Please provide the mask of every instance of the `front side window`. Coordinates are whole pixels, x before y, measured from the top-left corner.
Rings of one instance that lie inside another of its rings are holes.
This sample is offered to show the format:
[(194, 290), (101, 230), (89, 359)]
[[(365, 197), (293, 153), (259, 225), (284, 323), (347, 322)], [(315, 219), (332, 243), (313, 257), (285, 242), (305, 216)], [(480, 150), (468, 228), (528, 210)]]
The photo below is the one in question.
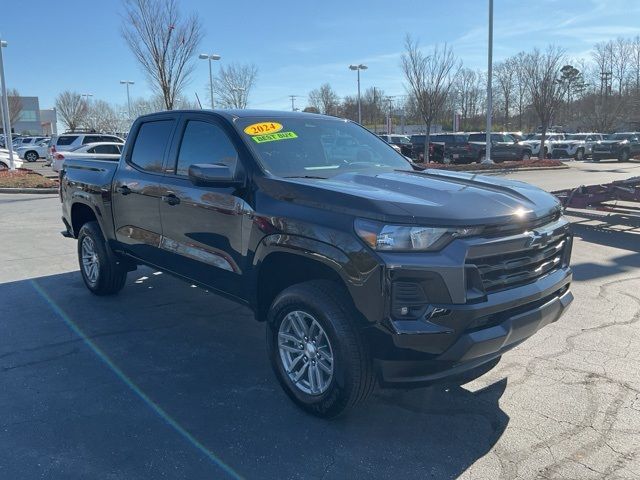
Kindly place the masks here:
[(158, 120), (143, 123), (139, 129), (134, 144), (130, 160), (133, 164), (144, 170), (158, 173), (162, 172), (162, 167), (165, 151), (174, 127), (174, 120)]
[(238, 154), (230, 139), (220, 127), (211, 123), (200, 121), (188, 121), (180, 146), (176, 168), (176, 174), (179, 175), (187, 176), (189, 167), (195, 164), (223, 164), (229, 166), (231, 170), (235, 169), (238, 159)]
[(82, 143), (86, 145), (86, 144), (95, 143), (102, 141), (101, 137), (96, 135), (86, 135), (84, 138)]
[(106, 154), (120, 154), (119, 148), (115, 145), (98, 145), (93, 148), (93, 152), (91, 153)]

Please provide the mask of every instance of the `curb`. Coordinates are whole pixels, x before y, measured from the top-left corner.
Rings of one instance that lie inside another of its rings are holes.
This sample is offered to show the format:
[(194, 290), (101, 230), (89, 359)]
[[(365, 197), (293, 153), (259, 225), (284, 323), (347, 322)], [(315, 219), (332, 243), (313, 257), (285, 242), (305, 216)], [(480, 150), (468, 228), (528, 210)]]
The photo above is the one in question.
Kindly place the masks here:
[(4, 193), (5, 194), (57, 194), (59, 189), (55, 187), (53, 188), (8, 188), (2, 187), (4, 188), (0, 188), (0, 194)]

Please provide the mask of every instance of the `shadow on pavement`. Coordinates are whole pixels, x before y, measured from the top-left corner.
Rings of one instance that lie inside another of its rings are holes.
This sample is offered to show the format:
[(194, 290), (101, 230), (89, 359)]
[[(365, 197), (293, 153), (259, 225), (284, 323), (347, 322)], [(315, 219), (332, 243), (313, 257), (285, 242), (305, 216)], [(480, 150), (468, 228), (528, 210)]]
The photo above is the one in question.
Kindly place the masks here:
[[(77, 272), (0, 285), (0, 372), (1, 378), (0, 407), (5, 413), (0, 421), (0, 471), (5, 478), (33, 478), (44, 474), (57, 478), (220, 478), (237, 475), (249, 478), (456, 478), (495, 445), (510, 420), (500, 408), (499, 401), (507, 385), (504, 379), (474, 393), (460, 387), (432, 387), (413, 390), (381, 390), (360, 410), (334, 421), (324, 421), (304, 414), (290, 403), (272, 375), (265, 350), (263, 325), (256, 322), (248, 310), (208, 292), (146, 268), (131, 273), (126, 288), (116, 297), (96, 297), (87, 292)], [(80, 331), (91, 341), (83, 342)]]
[[(640, 268), (640, 216), (624, 213), (613, 213), (606, 215), (584, 211), (571, 210), (568, 215), (581, 220), (572, 222), (572, 230), (576, 237), (580, 238), (582, 241), (627, 251), (629, 252), (614, 258), (609, 266), (590, 262), (585, 263), (573, 264), (574, 276), (575, 281), (584, 281), (618, 274), (631, 271)], [(598, 223), (586, 223), (594, 221)]]

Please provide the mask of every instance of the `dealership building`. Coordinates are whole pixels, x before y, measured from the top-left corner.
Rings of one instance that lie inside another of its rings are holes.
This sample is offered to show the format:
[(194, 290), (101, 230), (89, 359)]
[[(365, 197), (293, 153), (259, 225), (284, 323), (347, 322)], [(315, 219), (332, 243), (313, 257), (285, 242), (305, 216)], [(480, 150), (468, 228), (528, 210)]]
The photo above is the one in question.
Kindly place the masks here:
[[(57, 133), (57, 117), (55, 108), (42, 110), (40, 108), (38, 97), (21, 96), (19, 97), (21, 109), (16, 121), (11, 126), (12, 133), (38, 135), (49, 135)], [(0, 132), (2, 132), (2, 126), (0, 123)]]

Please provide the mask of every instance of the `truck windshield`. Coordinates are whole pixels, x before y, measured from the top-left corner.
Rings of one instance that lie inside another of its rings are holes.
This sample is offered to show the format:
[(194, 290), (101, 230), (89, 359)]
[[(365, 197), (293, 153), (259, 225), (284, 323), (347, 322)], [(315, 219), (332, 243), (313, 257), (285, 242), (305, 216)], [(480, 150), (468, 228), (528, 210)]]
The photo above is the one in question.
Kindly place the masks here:
[(406, 159), (385, 142), (359, 125), (347, 121), (330, 118), (311, 117), (307, 119), (291, 117), (259, 117), (237, 119), (236, 124), (240, 134), (255, 152), (264, 169), (276, 176), (287, 177), (311, 177), (326, 178), (348, 172), (368, 170), (411, 170), (411, 166)]

